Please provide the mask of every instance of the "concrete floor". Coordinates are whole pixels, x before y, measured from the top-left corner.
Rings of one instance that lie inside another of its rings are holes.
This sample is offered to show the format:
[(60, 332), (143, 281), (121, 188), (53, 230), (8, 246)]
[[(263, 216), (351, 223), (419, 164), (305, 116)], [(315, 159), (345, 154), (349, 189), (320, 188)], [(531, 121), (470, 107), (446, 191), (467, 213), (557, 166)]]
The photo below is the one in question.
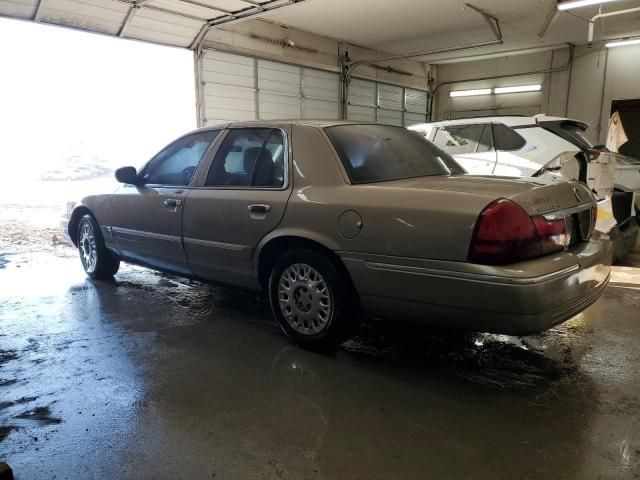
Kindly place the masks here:
[(0, 255), (0, 459), (10, 463), (18, 479), (108, 478), (261, 479), (628, 479), (640, 477), (640, 254), (615, 269), (614, 276), (602, 299), (575, 319), (545, 334), (527, 338), (430, 332), (415, 328), (375, 324), (363, 327), (362, 335), (331, 356), (309, 353), (289, 344), (272, 321), (267, 306), (254, 294), (213, 287), (125, 265), (114, 282), (92, 282), (84, 278), (78, 259), (44, 252)]

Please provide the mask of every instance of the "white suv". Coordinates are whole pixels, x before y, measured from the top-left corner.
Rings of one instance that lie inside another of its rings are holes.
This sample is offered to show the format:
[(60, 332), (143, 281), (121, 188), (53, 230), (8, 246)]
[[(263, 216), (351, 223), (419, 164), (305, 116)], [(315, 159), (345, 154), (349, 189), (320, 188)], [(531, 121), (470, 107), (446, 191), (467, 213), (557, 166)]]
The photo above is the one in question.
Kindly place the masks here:
[(615, 246), (616, 258), (621, 258), (634, 248), (638, 229), (635, 216), (640, 206), (640, 163), (634, 163), (634, 159), (610, 152), (603, 147), (594, 147), (583, 133), (589, 127), (586, 123), (566, 118), (537, 115), (532, 117), (524, 116), (510, 116), (469, 118), (414, 125), (408, 128), (420, 133), (450, 154), (471, 174), (517, 177), (546, 177), (557, 181), (580, 180), (587, 184), (599, 201), (598, 228), (610, 234)]

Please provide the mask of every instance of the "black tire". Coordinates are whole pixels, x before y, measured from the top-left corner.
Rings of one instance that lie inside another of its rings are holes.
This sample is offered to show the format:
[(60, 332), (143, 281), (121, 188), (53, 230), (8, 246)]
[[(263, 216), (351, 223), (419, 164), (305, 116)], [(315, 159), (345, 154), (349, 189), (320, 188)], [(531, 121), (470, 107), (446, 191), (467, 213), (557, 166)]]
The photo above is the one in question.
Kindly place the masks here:
[[(104, 240), (99, 227), (94, 217), (89, 214), (85, 214), (80, 220), (78, 225), (77, 238), (78, 248), (82, 265), (86, 273), (90, 278), (99, 279), (107, 279), (112, 277), (118, 271), (120, 264), (120, 260), (104, 246)], [(92, 235), (93, 241), (88, 235), (90, 231)], [(92, 255), (95, 251), (95, 257)]]
[[(285, 334), (300, 346), (314, 350), (332, 350), (355, 334), (359, 323), (359, 301), (350, 280), (336, 260), (321, 252), (310, 249), (295, 249), (282, 255), (272, 270), (269, 279), (269, 298), (272, 311)], [(296, 280), (292, 280), (291, 274), (297, 275)], [(308, 280), (302, 280), (307, 275)], [(304, 270), (308, 273), (301, 275)]]

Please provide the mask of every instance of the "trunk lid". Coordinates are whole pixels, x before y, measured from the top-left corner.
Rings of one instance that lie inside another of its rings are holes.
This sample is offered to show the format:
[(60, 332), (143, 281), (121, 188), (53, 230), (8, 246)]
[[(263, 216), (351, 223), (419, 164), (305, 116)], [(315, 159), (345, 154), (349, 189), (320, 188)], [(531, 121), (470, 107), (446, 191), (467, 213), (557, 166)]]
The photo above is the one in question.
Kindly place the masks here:
[(443, 176), (423, 177), (385, 182), (374, 184), (377, 188), (396, 189), (394, 188), (409, 189), (438, 190), (452, 191), (481, 196), (487, 204), (498, 198), (505, 198), (515, 201), (530, 215), (539, 215), (561, 210), (572, 209), (582, 206), (589, 208), (595, 204), (595, 200), (588, 187), (580, 182), (554, 181), (541, 178), (522, 178), (487, 176), (460, 175), (456, 176)]

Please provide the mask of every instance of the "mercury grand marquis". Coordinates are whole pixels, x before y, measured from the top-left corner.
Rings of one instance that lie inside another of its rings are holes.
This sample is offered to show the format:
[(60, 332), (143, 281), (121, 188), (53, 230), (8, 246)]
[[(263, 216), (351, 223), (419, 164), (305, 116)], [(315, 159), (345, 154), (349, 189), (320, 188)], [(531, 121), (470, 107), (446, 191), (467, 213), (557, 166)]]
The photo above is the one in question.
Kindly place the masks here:
[(578, 181), (554, 183), (543, 180), (470, 175), (449, 155), (418, 134), (399, 127), (331, 121), (266, 121), (225, 124), (199, 129), (172, 142), (137, 171), (133, 166), (117, 169), (116, 178), (122, 184), (114, 193), (88, 196), (71, 210), (64, 230), (78, 250), (86, 275), (98, 279), (115, 275), (122, 260), (189, 277), (263, 290), (283, 331), (297, 343), (310, 348), (334, 347), (352, 335), (362, 313), (380, 318), (412, 320), (449, 328), (519, 335), (538, 333), (574, 316), (598, 299), (608, 281), (612, 251), (608, 237), (594, 230), (597, 206), (590, 189)]

